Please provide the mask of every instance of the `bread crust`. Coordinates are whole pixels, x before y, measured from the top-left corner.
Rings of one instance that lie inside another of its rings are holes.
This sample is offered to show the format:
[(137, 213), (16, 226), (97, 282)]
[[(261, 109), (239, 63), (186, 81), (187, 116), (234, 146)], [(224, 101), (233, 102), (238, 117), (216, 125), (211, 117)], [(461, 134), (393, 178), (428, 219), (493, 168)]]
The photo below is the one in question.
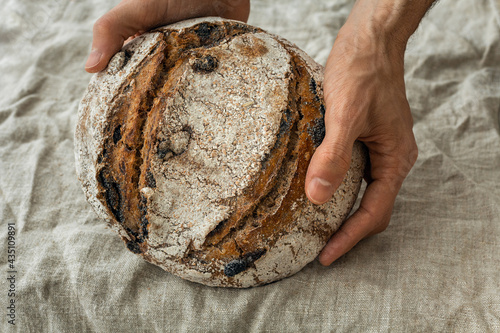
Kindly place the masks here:
[(324, 137), (323, 68), (297, 47), (281, 38), (240, 22), (215, 18), (199, 18), (160, 28), (136, 38), (112, 59), (106, 70), (94, 75), (80, 105), (78, 122), (75, 134), (75, 150), (77, 173), (89, 202), (97, 213), (118, 233), (132, 252), (182, 278), (212, 286), (244, 288), (268, 283), (291, 275), (313, 260), (349, 213), (357, 197), (366, 162), (366, 150), (359, 141), (354, 144), (351, 167), (334, 196), (328, 203), (318, 206), (308, 201), (303, 190), (307, 168), (313, 153)]

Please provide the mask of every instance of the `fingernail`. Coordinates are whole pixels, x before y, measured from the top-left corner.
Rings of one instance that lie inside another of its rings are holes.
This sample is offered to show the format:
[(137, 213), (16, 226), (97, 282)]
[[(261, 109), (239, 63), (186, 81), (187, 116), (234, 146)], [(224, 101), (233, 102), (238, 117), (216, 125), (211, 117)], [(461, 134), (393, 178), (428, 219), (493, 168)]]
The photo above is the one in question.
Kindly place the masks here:
[(102, 56), (102, 54), (99, 50), (96, 49), (92, 50), (91, 53), (90, 53), (84, 68), (91, 68), (97, 65), (99, 62)]
[(322, 204), (329, 200), (332, 196), (335, 190), (330, 182), (324, 179), (316, 177), (312, 179), (309, 185), (308, 190), (308, 195), (312, 202), (316, 204)]

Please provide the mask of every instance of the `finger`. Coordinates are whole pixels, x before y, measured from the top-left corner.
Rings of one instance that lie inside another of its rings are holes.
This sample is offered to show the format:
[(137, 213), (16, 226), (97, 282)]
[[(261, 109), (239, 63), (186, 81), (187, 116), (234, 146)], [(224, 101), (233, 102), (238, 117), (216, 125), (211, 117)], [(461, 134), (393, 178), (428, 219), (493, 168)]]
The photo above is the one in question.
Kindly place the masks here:
[(124, 41), (130, 37), (135, 35), (139, 30), (144, 29), (141, 25), (137, 24), (132, 16), (133, 10), (131, 2), (127, 2), (114, 8), (96, 21), (93, 28), (93, 34), (92, 49), (85, 66), (86, 72), (94, 73), (104, 69), (112, 56), (122, 48)]
[(378, 179), (372, 182), (367, 188), (363, 197), (359, 208), (342, 226), (331, 238), (320, 254), (318, 259), (322, 265), (327, 266), (354, 247), (360, 241), (364, 238), (384, 231), (389, 222), (395, 199), (401, 185), (400, 180), (387, 181)]
[(349, 132), (347, 126), (343, 126), (341, 122), (335, 119), (331, 119), (326, 125), (326, 135), (322, 143), (316, 150), (310, 162), (306, 176), (305, 187), (306, 194), (310, 201), (316, 204), (322, 204), (328, 201), (332, 196), (342, 181), (350, 166), (352, 150), (354, 142), (357, 136), (354, 132)]

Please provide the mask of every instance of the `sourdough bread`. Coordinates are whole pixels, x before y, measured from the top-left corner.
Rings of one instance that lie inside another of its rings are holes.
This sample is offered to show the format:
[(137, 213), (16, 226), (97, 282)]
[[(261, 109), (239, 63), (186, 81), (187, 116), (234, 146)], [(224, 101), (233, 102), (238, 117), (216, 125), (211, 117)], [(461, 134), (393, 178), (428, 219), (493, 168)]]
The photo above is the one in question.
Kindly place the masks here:
[(79, 107), (79, 117), (75, 135), (75, 148), (77, 172), (87, 198), (98, 215), (121, 236), (130, 251), (182, 278), (212, 286), (249, 287), (264, 284), (292, 275), (314, 259), (351, 210), (359, 190), (366, 161), (366, 150), (358, 141), (354, 145), (351, 167), (331, 201), (319, 206), (309, 203), (304, 192), (305, 175), (312, 155), (324, 136), (323, 68), (294, 45), (281, 38), (240, 22), (215, 18), (199, 18), (163, 27), (137, 37), (112, 58), (106, 70), (94, 75)]

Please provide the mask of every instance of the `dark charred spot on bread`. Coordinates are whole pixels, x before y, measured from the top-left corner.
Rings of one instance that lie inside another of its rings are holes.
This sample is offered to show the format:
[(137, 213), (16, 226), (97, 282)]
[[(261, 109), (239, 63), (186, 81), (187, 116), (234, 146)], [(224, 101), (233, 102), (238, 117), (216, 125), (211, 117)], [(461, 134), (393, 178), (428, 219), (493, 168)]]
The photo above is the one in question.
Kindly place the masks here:
[(146, 237), (142, 236), (139, 231), (132, 230), (131, 228), (127, 227), (125, 229), (128, 235), (133, 239), (132, 241), (138, 244), (141, 244), (145, 242), (146, 241)]
[(252, 26), (247, 25), (243, 23), (236, 22), (232, 22), (230, 23), (226, 22), (224, 23), (228, 30), (229, 31), (233, 31), (252, 32), (250, 33), (258, 32), (262, 31), (262, 30)]
[(115, 129), (113, 133), (113, 140), (114, 144), (116, 144), (120, 141), (122, 137), (121, 130), (121, 125), (118, 125)]
[(136, 254), (138, 254), (142, 253), (142, 251), (137, 243), (133, 241), (130, 241), (126, 243), (128, 249), (132, 252)]
[(139, 208), (141, 211), (141, 212), (146, 213), (147, 211), (147, 198), (141, 193), (140, 199)]
[(218, 59), (210, 55), (206, 55), (195, 59), (193, 65), (192, 63), (192, 68), (194, 72), (199, 73), (209, 73), (214, 71), (218, 66)]
[(187, 34), (194, 32), (198, 39), (199, 46), (202, 46), (208, 48), (219, 44), (222, 40), (226, 39), (229, 32), (227, 28), (223, 23), (215, 22), (204, 22), (197, 25), (190, 29), (187, 29)]
[(104, 198), (108, 208), (111, 212), (118, 222), (123, 222), (124, 218), (122, 208), (122, 195), (120, 187), (118, 183), (112, 177), (107, 169), (103, 168), (98, 174), (97, 179), (99, 183), (104, 189)]
[(233, 277), (240, 273), (244, 271), (248, 268), (248, 264), (246, 260), (242, 259), (235, 259), (227, 264), (224, 268), (224, 274), (228, 277)]
[(210, 38), (215, 27), (213, 25), (206, 23), (202, 23), (198, 25), (194, 30), (197, 35), (202, 43), (206, 42)]
[(165, 160), (170, 158), (173, 156), (177, 156), (183, 154), (188, 148), (192, 133), (191, 127), (184, 127), (181, 131), (171, 134), (169, 138), (160, 140), (157, 144), (156, 152), (157, 158)]
[(322, 142), (324, 138), (325, 134), (325, 127), (324, 118), (319, 118), (314, 121), (314, 122), (313, 126), (309, 127), (308, 132), (311, 137), (315, 147), (318, 147)]
[(303, 119), (304, 116), (301, 110), (299, 109), (298, 108), (297, 113), (298, 111), (299, 121)]
[(255, 251), (244, 255), (240, 258), (230, 261), (224, 268), (224, 274), (229, 277), (233, 277), (251, 267), (255, 261), (262, 257), (267, 251), (266, 249), (259, 249)]
[(154, 177), (153, 173), (148, 170), (146, 174), (146, 182), (147, 186), (152, 188), (156, 188), (156, 181)]

